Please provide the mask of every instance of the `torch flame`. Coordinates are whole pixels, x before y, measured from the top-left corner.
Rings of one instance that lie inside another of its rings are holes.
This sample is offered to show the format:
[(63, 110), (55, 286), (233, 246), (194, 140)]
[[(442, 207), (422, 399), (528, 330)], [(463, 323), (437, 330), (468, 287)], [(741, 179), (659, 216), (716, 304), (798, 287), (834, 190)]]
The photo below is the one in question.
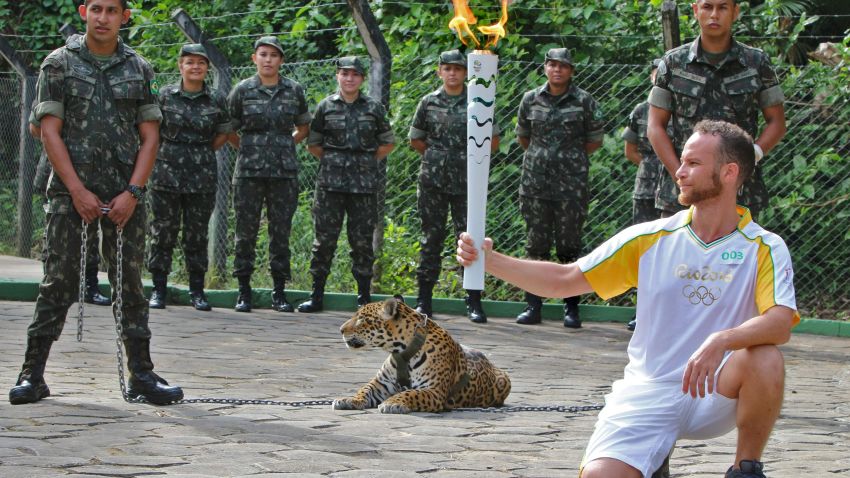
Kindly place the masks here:
[(501, 0), (501, 16), (498, 22), (488, 26), (479, 26), (478, 30), (489, 37), (487, 42), (484, 48), (488, 48), (497, 44), (500, 39), (506, 36), (506, 31), (504, 27), (508, 20), (508, 0)]
[[(452, 0), (454, 8), (455, 15), (449, 23), (449, 28), (454, 31), (465, 46), (469, 46), (465, 37), (469, 37), (477, 48), (481, 45), (474, 32), (470, 29), (470, 25), (476, 24), (477, 20), (469, 6), (467, 0)], [(506, 31), (504, 27), (508, 20), (508, 12), (507, 14), (509, 0), (501, 0), (501, 16), (499, 21), (491, 25), (476, 27), (481, 33), (488, 36), (488, 40), (484, 48), (488, 48), (496, 45), (500, 39), (506, 36)]]
[(469, 46), (464, 36), (468, 36), (475, 44), (477, 48), (481, 44), (469, 26), (478, 22), (468, 5), (467, 0), (452, 0), (454, 8), (455, 15), (449, 23), (449, 28), (455, 32), (462, 43), (466, 46)]

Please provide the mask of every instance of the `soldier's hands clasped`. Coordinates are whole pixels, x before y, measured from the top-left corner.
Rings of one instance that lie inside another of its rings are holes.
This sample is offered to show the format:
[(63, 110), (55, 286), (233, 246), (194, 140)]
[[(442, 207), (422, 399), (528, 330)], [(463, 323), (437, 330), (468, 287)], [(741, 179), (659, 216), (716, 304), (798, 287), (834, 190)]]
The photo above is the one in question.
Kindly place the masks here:
[(82, 191), (71, 194), (73, 204), (76, 211), (87, 224), (90, 224), (102, 215), (101, 209), (107, 206), (96, 195), (87, 189), (83, 189)]

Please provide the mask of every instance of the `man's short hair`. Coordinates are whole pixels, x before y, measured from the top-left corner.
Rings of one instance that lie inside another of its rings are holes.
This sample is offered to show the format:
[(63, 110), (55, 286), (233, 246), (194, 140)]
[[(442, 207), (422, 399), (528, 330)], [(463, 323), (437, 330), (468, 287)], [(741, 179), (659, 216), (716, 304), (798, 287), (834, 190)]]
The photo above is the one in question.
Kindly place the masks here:
[(748, 133), (738, 126), (729, 122), (714, 120), (701, 120), (694, 128), (694, 133), (712, 135), (719, 138), (717, 149), (718, 158), (723, 164), (736, 163), (739, 167), (739, 184), (745, 182), (752, 174), (755, 167), (755, 155), (752, 138)]
[[(128, 1), (130, 0), (120, 0), (120, 4), (121, 4), (123, 10), (127, 10), (129, 8), (129, 4)], [(91, 0), (84, 0), (83, 5), (88, 6)]]

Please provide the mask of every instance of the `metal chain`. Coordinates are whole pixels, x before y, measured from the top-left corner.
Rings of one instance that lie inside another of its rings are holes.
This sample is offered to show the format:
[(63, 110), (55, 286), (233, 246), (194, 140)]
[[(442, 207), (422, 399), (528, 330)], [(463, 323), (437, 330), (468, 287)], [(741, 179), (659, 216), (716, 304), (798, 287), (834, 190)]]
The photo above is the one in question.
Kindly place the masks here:
[(82, 221), (80, 255), (79, 289), (78, 298), (77, 337), (76, 338), (78, 342), (82, 342), (83, 334), (84, 301), (85, 297), (85, 280), (86, 276), (85, 271), (86, 267), (87, 245), (88, 235), (87, 230), (88, 226), (84, 219)]
[(115, 311), (114, 313), (116, 336), (116, 346), (117, 366), (119, 378), (119, 382), (122, 398), (129, 403), (146, 403), (145, 400), (129, 396), (125, 379), (124, 368), (124, 358), (122, 345), (123, 327), (122, 323), (123, 321), (123, 229), (117, 228), (116, 259), (116, 298), (113, 306)]

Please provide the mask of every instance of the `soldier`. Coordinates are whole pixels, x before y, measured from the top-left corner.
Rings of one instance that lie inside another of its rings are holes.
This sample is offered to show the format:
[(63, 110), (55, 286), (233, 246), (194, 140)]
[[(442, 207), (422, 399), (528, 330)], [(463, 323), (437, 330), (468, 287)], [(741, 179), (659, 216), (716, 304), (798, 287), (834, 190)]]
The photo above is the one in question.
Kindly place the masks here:
[[(656, 208), (655, 200), (659, 176), (663, 173), (663, 168), (651, 145), (647, 136), (647, 124), (649, 108), (649, 104), (645, 101), (637, 105), (629, 116), (629, 124), (624, 130), (622, 135), (625, 145), (625, 155), (628, 160), (638, 166), (633, 195), (633, 224), (659, 219), (663, 210)], [(656, 58), (652, 63), (650, 79), (654, 83), (658, 65), (661, 60)], [(633, 319), (627, 323), (627, 329), (634, 331), (637, 322)]]
[[(422, 226), (420, 262), (417, 272), (419, 291), (416, 310), (428, 316), (432, 317), (432, 291), (440, 273), (443, 248), (446, 236), (446, 220), (450, 208), (455, 237), (465, 230), (467, 201), (466, 192), (466, 109), (467, 101), (465, 81), (467, 72), (465, 57), (459, 50), (451, 50), (440, 54), (437, 75), (442, 81), (442, 87), (436, 91), (425, 95), (418, 105), (408, 136), (412, 147), (422, 156), (418, 192), (418, 205)], [(481, 291), (468, 290), (466, 299), (468, 318), (475, 323), (484, 323), (488, 320), (481, 304)], [(499, 142), (499, 131), (494, 123), (491, 151), (496, 152)]]
[[(692, 42), (672, 50), (665, 54), (659, 66), (655, 83), (648, 100), (650, 106), (648, 135), (655, 151), (668, 173), (661, 175), (657, 206), (663, 210), (666, 218), (682, 208), (677, 199), (678, 191), (675, 182), (675, 172), (680, 164), (679, 158), (685, 141), (691, 134), (696, 123), (703, 119), (724, 120), (740, 126), (757, 140), (754, 145), (757, 161), (756, 171), (739, 192), (739, 203), (748, 207), (754, 219), (768, 205), (769, 195), (763, 179), (760, 161), (782, 138), (786, 132), (784, 106), (784, 96), (768, 57), (762, 51), (737, 42), (732, 38), (732, 27), (741, 10), (737, 0), (698, 0), (692, 4), (693, 12), (700, 26), (700, 35)], [(765, 117), (765, 127), (758, 136), (758, 111)], [(667, 136), (667, 123), (672, 120), (673, 136)]]
[[(144, 188), (155, 160), (161, 112), (156, 103), (157, 86), (151, 67), (144, 59), (123, 43), (118, 34), (131, 15), (126, 0), (86, 0), (78, 10), (86, 25), (86, 36), (69, 38), (65, 46), (54, 51), (43, 62), (37, 84), (37, 103), (34, 117), (41, 123), (43, 143), (54, 171), (47, 188), (49, 207), (47, 218), (45, 276), (40, 286), (33, 321), (29, 327), (25, 360), (16, 385), (8, 392), (11, 404), (33, 403), (51, 394), (43, 376), (50, 347), (61, 333), (69, 307), (77, 298), (82, 223), (94, 235), (99, 221), (103, 234), (104, 257), (114, 295), (120, 278), (122, 287), (121, 328), (130, 374), (127, 393), (155, 404), (167, 404), (182, 399), (183, 392), (154, 373), (149, 347), (151, 334), (148, 325), (148, 304), (143, 294), (140, 270), (144, 252)], [(117, 276), (117, 239), (120, 230), (123, 238), (122, 277)]]
[[(548, 260), (554, 241), (558, 261), (570, 264), (577, 259), (582, 247), (582, 229), (588, 205), (588, 156), (601, 146), (603, 137), (602, 113), (594, 99), (586, 92), (572, 83), (574, 68), (568, 48), (552, 48), (545, 55), (544, 68), (548, 82), (542, 86), (525, 93), (519, 107), (516, 131), (519, 143), (526, 150), (524, 154), (520, 190), (520, 208), (527, 225), (526, 255), (531, 259)], [(527, 308), (516, 318), (518, 324), (536, 324), (541, 322), (542, 298), (526, 292)], [(579, 297), (564, 298), (564, 327), (580, 328)]]
[[(85, 277), (84, 302), (101, 306), (111, 305), (111, 299), (101, 294), (99, 287), (98, 274), (100, 261), (99, 246), (99, 234), (94, 234), (88, 237)], [(45, 211), (48, 207), (47, 202), (46, 191), (49, 179), (52, 172), (52, 167), (47, 157), (46, 150), (42, 148), (33, 183), (35, 194), (41, 198), (44, 203)], [(29, 119), (29, 131), (34, 138), (41, 141), (41, 135), (40, 122), (35, 119), (34, 114), (35, 103)], [(42, 262), (46, 256), (46, 250), (42, 248)], [(42, 238), (45, 246), (47, 238)]]
[(380, 102), (362, 94), (359, 89), (365, 78), (365, 69), (359, 58), (350, 56), (338, 59), (336, 77), (339, 88), (338, 92), (325, 98), (317, 105), (308, 140), (308, 151), (320, 161), (313, 212), (315, 234), (310, 267), (313, 283), (310, 299), (299, 305), (298, 312), (315, 312), (323, 310), (324, 287), (330, 269), (344, 217), (347, 215), (347, 234), (351, 249), (352, 273), (357, 283), (357, 305), (361, 306), (369, 302), (374, 255), (371, 237), (377, 222), (377, 199), (379, 164), (394, 149), (394, 136), (384, 108)]
[(196, 310), (207, 311), (211, 309), (204, 292), (204, 278), (208, 265), (208, 224), (214, 207), (217, 181), (217, 160), (214, 151), (226, 143), (231, 128), (225, 97), (205, 84), (209, 66), (209, 56), (201, 44), (186, 44), (181, 47), (178, 62), (181, 81), (161, 89), (158, 100), (163, 116), (160, 131), (161, 141), (158, 158), (151, 175), (149, 203), (151, 210), (150, 236), (151, 240), (147, 266), (153, 277), (153, 289), (149, 304), (150, 308), (165, 309), (167, 290), (167, 278), (171, 269), (172, 254), (183, 221), (182, 245), (189, 278), (189, 294), (191, 303)]
[(283, 48), (276, 37), (264, 36), (255, 41), (252, 59), (257, 68), (257, 74), (237, 84), (228, 99), (233, 129), (240, 135), (230, 134), (231, 142), (239, 151), (237, 162), (233, 177), (233, 201), (236, 217), (235, 253), (233, 275), (239, 280), (239, 296), (234, 310), (247, 313), (252, 307), (252, 291), (250, 283), (255, 264), (257, 235), (264, 202), (268, 220), (269, 246), (269, 265), (273, 279), (272, 308), (280, 312), (294, 312), (285, 295), (285, 283), (291, 279), (289, 239), (292, 221), (298, 202), (298, 164), (295, 146), (308, 136), (311, 116), (308, 110), (304, 89), (295, 81), (280, 75), (279, 70), (284, 60)]

